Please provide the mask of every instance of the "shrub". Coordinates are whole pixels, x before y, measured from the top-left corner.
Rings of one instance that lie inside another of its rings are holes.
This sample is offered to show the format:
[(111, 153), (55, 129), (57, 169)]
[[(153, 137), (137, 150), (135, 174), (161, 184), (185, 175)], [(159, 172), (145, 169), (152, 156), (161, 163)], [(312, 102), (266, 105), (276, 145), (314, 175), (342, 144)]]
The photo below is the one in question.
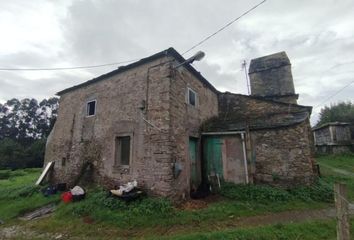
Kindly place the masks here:
[(145, 198), (140, 201), (136, 201), (131, 203), (129, 207), (129, 211), (134, 214), (139, 215), (152, 215), (157, 214), (162, 215), (171, 213), (173, 211), (173, 207), (171, 202), (167, 199), (163, 198)]
[(290, 193), (297, 199), (299, 199), (305, 201), (312, 201), (329, 202), (333, 202), (334, 197), (333, 192), (333, 190), (331, 186), (322, 180), (320, 179), (312, 185), (310, 186), (306, 186), (294, 188), (289, 190)]
[(103, 210), (115, 211), (117, 213), (122, 217), (138, 216), (145, 215), (143, 216), (152, 215), (162, 215), (171, 213), (173, 209), (172, 203), (168, 200), (163, 198), (154, 198), (146, 197), (140, 200), (136, 200), (130, 203), (127, 203), (115, 197), (109, 196), (108, 192), (100, 188), (94, 190), (87, 193), (87, 198), (82, 201), (70, 205), (68, 211), (75, 215), (83, 216), (86, 215), (91, 215), (98, 211)]
[(257, 201), (261, 202), (270, 201), (287, 201), (291, 199), (291, 195), (287, 191), (282, 189), (264, 185), (237, 185), (230, 183), (223, 183), (220, 193), (224, 196), (232, 199), (246, 201)]
[(8, 170), (0, 170), (0, 180), (3, 179), (7, 179), (11, 176), (10, 172), (12, 171)]
[(306, 186), (298, 187), (286, 190), (270, 186), (262, 185), (237, 185), (230, 183), (223, 183), (220, 193), (224, 196), (233, 199), (243, 201), (253, 201), (262, 202), (273, 201), (280, 202), (292, 200), (312, 201), (327, 202), (333, 202), (333, 191), (330, 185), (322, 180), (318, 180), (317, 182), (310, 186)]

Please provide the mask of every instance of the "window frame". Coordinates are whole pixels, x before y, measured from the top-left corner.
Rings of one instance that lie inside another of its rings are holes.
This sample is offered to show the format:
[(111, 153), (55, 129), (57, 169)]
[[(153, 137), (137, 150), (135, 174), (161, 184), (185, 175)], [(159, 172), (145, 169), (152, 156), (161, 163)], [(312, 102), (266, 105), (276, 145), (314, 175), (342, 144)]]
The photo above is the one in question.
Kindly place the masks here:
[[(86, 102), (86, 117), (92, 117), (96, 115), (97, 109), (97, 100), (95, 99), (91, 100), (90, 100)], [(89, 109), (90, 111), (89, 104), (93, 102), (95, 103), (94, 108), (94, 114), (90, 115), (89, 114)]]
[[(125, 134), (120, 134), (115, 136), (114, 139), (114, 166), (117, 167), (128, 168), (131, 166), (132, 160), (132, 156), (133, 150), (132, 152), (133, 142), (133, 134), (129, 133)], [(118, 146), (117, 141), (121, 141), (118, 139), (124, 138), (126, 137), (129, 137), (129, 160), (128, 164), (122, 164), (122, 158), (121, 143), (119, 146), (120, 149), (117, 149)], [(118, 157), (119, 155), (119, 159)]]
[[(192, 89), (193, 88), (187, 87), (187, 104), (193, 107), (197, 107), (198, 105), (198, 96), (197, 92)], [(192, 103), (191, 105), (190, 98), (190, 92), (194, 93), (195, 98), (194, 99), (195, 103), (194, 101), (194, 106)]]

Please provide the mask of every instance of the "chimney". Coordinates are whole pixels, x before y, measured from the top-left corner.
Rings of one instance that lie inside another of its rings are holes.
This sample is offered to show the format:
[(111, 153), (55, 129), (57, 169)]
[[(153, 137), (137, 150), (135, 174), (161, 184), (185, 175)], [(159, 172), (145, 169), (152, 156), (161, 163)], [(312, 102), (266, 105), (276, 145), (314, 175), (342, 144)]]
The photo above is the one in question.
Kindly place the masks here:
[(251, 95), (261, 97), (272, 100), (286, 103), (290, 103), (297, 104), (298, 94), (295, 93), (294, 85), (291, 70), (291, 64), (288, 57), (285, 52), (280, 52), (274, 54), (254, 59), (252, 59), (250, 65), (249, 70), (249, 74), (251, 89)]

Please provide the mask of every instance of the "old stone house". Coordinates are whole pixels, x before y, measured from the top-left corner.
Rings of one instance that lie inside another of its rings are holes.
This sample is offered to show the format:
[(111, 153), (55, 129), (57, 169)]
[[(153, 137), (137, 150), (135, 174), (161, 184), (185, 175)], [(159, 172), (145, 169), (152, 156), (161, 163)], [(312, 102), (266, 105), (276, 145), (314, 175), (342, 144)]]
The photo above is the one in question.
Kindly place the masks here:
[(55, 161), (50, 177), (52, 182), (65, 182), (71, 185), (75, 184), (81, 176), (90, 172), (91, 181), (111, 187), (136, 179), (141, 187), (151, 194), (169, 197), (176, 200), (188, 197), (191, 190), (195, 190), (200, 184), (213, 178), (237, 183), (262, 182), (284, 185), (298, 183), (310, 183), (315, 175), (313, 171), (313, 144), (309, 118), (312, 108), (298, 105), (291, 74), (290, 63), (285, 53), (281, 53), (253, 60), (250, 66), (251, 96), (219, 92), (198, 72), (189, 64), (178, 66), (186, 60), (172, 48), (166, 50), (83, 83), (59, 92), (60, 104), (57, 121), (47, 141), (45, 162)]
[(350, 124), (341, 122), (332, 122), (313, 128), (313, 132), (315, 141), (316, 153), (336, 154), (350, 152), (353, 148), (352, 138), (351, 137)]

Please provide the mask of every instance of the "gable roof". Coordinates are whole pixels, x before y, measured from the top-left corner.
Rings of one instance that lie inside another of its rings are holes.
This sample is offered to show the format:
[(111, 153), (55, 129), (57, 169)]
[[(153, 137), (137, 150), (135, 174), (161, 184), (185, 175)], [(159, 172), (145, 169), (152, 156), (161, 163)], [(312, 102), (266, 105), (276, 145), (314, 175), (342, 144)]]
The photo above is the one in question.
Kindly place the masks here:
[(326, 123), (317, 127), (312, 128), (313, 132), (314, 131), (324, 128), (331, 126), (348, 126), (351, 124), (344, 122), (328, 122), (330, 123)]
[[(170, 56), (176, 59), (178, 62), (183, 63), (186, 59), (173, 48), (171, 47), (167, 49), (150, 56), (142, 59), (138, 61), (125, 66), (121, 66), (117, 69), (85, 82), (63, 90), (58, 92), (56, 95), (61, 95), (89, 85), (106, 79), (110, 77), (124, 72), (131, 69), (135, 68), (163, 57)], [(204, 84), (211, 90), (216, 93), (220, 92), (199, 73), (194, 67), (189, 64), (185, 64), (184, 67), (193, 75)]]
[[(312, 111), (312, 107), (295, 104), (276, 101), (257, 96), (252, 96), (227, 92), (218, 94), (219, 100), (219, 115), (204, 122), (203, 127), (203, 132), (214, 132), (237, 131), (248, 129), (252, 130), (273, 129), (293, 126), (301, 123), (305, 121), (309, 118)], [(279, 110), (269, 110), (265, 113), (254, 113), (250, 110), (248, 114), (243, 114), (241, 108), (236, 109), (229, 105), (231, 103), (246, 107), (250, 100), (255, 100), (258, 102), (262, 102), (281, 107)]]
[(245, 130), (247, 127), (251, 130), (276, 129), (279, 128), (290, 127), (301, 123), (308, 119), (310, 115), (308, 111), (298, 111), (300, 112), (280, 113), (267, 114), (263, 116), (255, 118), (241, 119), (226, 119), (218, 118), (212, 119), (204, 125), (203, 132), (217, 132), (238, 131)]
[[(279, 101), (274, 100), (267, 97), (261, 96), (252, 95), (248, 95), (236, 93), (234, 93), (226, 91), (227, 92), (219, 92), (219, 94), (220, 96), (224, 94), (224, 95), (228, 94), (246, 98), (258, 100), (275, 104), (291, 107), (296, 107), (301, 108), (309, 112), (310, 115), (312, 112), (312, 106), (308, 106), (302, 105), (295, 103), (287, 103)], [(297, 93), (296, 95), (298, 95)], [(289, 96), (291, 96), (290, 94)]]

